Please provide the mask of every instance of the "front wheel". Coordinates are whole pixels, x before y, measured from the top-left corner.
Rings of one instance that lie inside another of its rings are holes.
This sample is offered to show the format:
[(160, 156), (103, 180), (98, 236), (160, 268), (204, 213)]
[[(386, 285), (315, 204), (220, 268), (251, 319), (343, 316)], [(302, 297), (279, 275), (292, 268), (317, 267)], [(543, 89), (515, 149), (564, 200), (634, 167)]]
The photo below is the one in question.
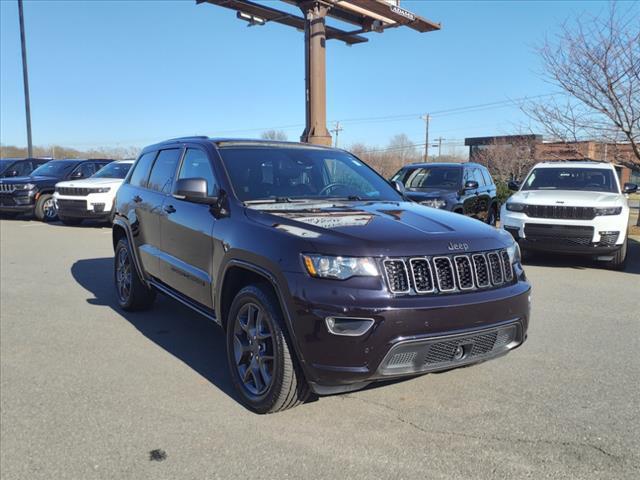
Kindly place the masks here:
[(626, 267), (627, 259), (628, 241), (625, 237), (625, 240), (621, 248), (616, 251), (612, 259), (606, 262), (605, 264), (607, 268), (615, 270), (622, 270)]
[(51, 194), (41, 194), (36, 202), (34, 213), (35, 217), (39, 220), (45, 222), (50, 222), (56, 219), (58, 214), (54, 199)]
[(255, 412), (263, 414), (281, 411), (295, 406), (305, 401), (309, 394), (309, 389), (303, 374), (293, 354), (289, 342), (283, 317), (277, 300), (272, 292), (263, 285), (250, 285), (242, 289), (234, 299), (229, 312), (226, 337), (228, 363), (233, 384), (243, 404)]

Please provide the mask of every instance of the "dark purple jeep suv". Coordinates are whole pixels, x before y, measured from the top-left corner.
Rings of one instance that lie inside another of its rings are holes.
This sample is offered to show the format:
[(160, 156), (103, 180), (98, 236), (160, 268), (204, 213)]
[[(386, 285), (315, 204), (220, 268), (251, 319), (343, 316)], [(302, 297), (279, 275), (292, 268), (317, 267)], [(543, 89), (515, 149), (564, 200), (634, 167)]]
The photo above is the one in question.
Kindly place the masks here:
[(113, 236), (115, 255), (115, 283), (119, 305), (126, 310), (150, 308), (157, 291), (175, 298), (224, 328), (231, 377), (243, 404), (263, 414), (286, 409), (304, 401), (310, 393), (331, 394), (359, 389), (371, 382), (455, 368), (503, 355), (525, 342), (529, 320), (530, 288), (521, 265), (517, 245), (509, 234), (466, 217), (412, 203), (362, 161), (343, 150), (293, 143), (188, 137), (172, 140), (145, 148), (117, 194)]

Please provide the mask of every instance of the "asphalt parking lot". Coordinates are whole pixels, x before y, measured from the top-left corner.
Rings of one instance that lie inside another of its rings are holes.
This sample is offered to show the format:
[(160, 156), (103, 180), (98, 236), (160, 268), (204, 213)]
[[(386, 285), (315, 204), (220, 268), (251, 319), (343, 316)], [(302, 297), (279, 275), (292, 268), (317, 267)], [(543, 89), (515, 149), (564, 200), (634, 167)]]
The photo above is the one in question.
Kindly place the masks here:
[(322, 398), (277, 415), (261, 416), (249, 412), (234, 399), (225, 362), (221, 330), (169, 299), (160, 298), (152, 312), (125, 315), (116, 308), (112, 286), (111, 229), (96, 226), (68, 227), (25, 220), (1, 220), (0, 225), (1, 268), (0, 397), (1, 478), (5, 479), (149, 479), (277, 478), (577, 478), (630, 479), (640, 477), (640, 302), (640, 243), (632, 241), (631, 262), (626, 272), (610, 272), (583, 260), (536, 257), (526, 269), (534, 288), (532, 320), (527, 344), (505, 357), (469, 368), (428, 375), (354, 393)]

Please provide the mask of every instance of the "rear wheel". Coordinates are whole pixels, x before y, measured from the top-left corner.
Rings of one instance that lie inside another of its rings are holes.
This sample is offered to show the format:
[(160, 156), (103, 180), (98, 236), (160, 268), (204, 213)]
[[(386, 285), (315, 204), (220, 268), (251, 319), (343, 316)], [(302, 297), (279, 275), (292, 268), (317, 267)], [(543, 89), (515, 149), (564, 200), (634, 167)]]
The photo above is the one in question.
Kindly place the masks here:
[(149, 309), (152, 305), (156, 296), (156, 291), (145, 286), (139, 277), (134, 264), (130, 246), (126, 238), (121, 238), (116, 247), (114, 261), (114, 279), (118, 303), (123, 310), (132, 311), (137, 311)]
[(58, 215), (58, 219), (65, 225), (70, 226), (74, 226), (78, 225), (82, 223), (82, 219), (80, 218), (71, 217), (67, 217), (60, 215)]
[(52, 194), (41, 194), (36, 202), (34, 213), (35, 217), (39, 220), (45, 222), (49, 222), (54, 221), (57, 217), (57, 209)]
[(628, 241), (626, 237), (625, 240), (621, 248), (616, 251), (612, 259), (606, 262), (605, 264), (607, 268), (615, 270), (622, 270), (626, 267), (627, 259)]
[(227, 354), (232, 382), (243, 404), (252, 410), (261, 414), (278, 412), (295, 406), (305, 401), (309, 394), (309, 389), (303, 374), (292, 352), (282, 314), (277, 300), (269, 289), (262, 285), (251, 285), (244, 288), (236, 295), (231, 306), (227, 323)]

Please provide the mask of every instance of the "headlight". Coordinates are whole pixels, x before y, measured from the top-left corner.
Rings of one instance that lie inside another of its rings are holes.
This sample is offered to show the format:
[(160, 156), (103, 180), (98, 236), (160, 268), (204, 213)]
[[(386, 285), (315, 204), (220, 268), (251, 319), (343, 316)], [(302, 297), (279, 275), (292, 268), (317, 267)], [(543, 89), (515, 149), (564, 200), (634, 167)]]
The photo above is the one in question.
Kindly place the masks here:
[(602, 208), (596, 208), (595, 211), (597, 216), (615, 215), (619, 215), (622, 211), (622, 207), (606, 207)]
[(352, 257), (330, 256), (311, 254), (303, 254), (302, 256), (305, 267), (311, 276), (321, 278), (330, 278), (343, 280), (355, 276), (379, 276), (378, 269), (374, 260), (366, 257)]
[(15, 190), (31, 190), (35, 188), (35, 185), (30, 183), (26, 183), (28, 184), (16, 184), (15, 186)]
[(520, 249), (518, 243), (514, 241), (512, 245), (506, 248), (511, 264), (522, 261), (521, 260), (521, 254)]
[(428, 206), (434, 208), (442, 208), (446, 206), (446, 201), (441, 199), (430, 199), (419, 202), (423, 205)]
[(513, 202), (507, 202), (506, 204), (506, 208), (508, 211), (519, 212), (523, 212), (526, 206), (525, 204)]
[(94, 189), (95, 191), (95, 193), (106, 193), (110, 191), (112, 189), (109, 187), (103, 187)]

